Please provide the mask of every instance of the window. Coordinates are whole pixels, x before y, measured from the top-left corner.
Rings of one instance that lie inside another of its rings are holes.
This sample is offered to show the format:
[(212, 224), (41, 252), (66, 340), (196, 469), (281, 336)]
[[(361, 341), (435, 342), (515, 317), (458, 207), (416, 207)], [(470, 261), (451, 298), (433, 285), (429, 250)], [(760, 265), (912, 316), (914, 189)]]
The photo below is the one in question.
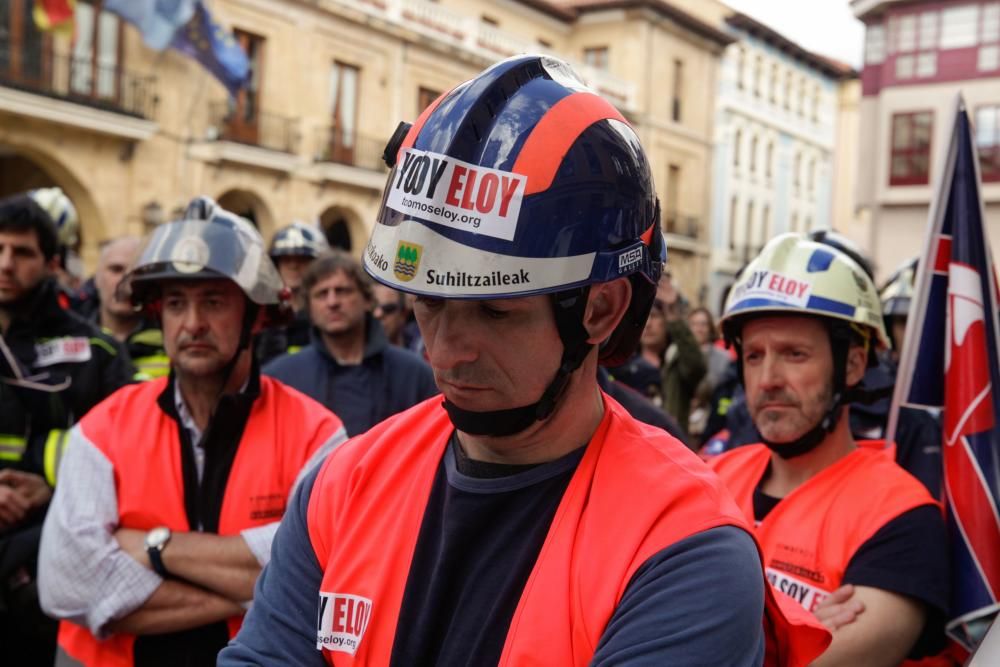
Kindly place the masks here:
[(248, 56), (249, 66), (249, 76), (247, 85), (242, 88), (235, 98), (230, 98), (230, 110), (225, 131), (226, 138), (235, 141), (257, 144), (259, 136), (259, 107), (263, 73), (262, 68), (265, 38), (235, 29), (234, 34), (236, 41)]
[(761, 91), (763, 72), (763, 59), (758, 55), (755, 59), (753, 74), (753, 93), (755, 97), (761, 97)]
[(742, 90), (744, 88), (745, 70), (746, 52), (744, 48), (740, 47), (737, 50), (737, 71), (736, 76), (737, 88)]
[(813, 122), (818, 122), (819, 118), (819, 109), (821, 93), (820, 87), (818, 84), (813, 87), (813, 92), (811, 100), (811, 104), (810, 117)]
[(791, 110), (791, 102), (793, 95), (793, 74), (791, 70), (786, 72), (785, 80), (783, 105), (786, 110)]
[(681, 107), (683, 96), (683, 76), (684, 62), (678, 59), (673, 61), (673, 90), (671, 114), (673, 122), (681, 122), (682, 116), (681, 111)]
[(680, 221), (678, 213), (679, 209), (679, 202), (681, 190), (681, 167), (676, 164), (669, 164), (668, 169), (666, 188), (666, 197), (665, 208), (667, 212), (667, 231), (674, 233), (684, 233), (680, 228)]
[(798, 232), (798, 228), (799, 220), (797, 213), (792, 213), (790, 221), (790, 232)]
[(1000, 104), (977, 108), (975, 115), (975, 141), (980, 161), (981, 174), (983, 181), (1000, 182)]
[(811, 192), (815, 191), (816, 179), (816, 170), (817, 166), (815, 158), (810, 160), (809, 165), (807, 177), (807, 189)]
[(773, 171), (774, 149), (774, 145), (773, 141), (768, 143), (766, 151), (765, 168), (765, 173), (767, 178), (771, 178)]
[(793, 184), (796, 190), (797, 192), (801, 184), (801, 171), (802, 157), (801, 152), (796, 152), (793, 163)]
[(356, 125), (359, 91), (360, 68), (341, 62), (335, 61), (331, 70), (330, 89), (331, 130), (330, 141), (331, 158), (335, 161), (347, 164), (353, 164), (354, 150), (356, 139)]
[(769, 101), (773, 104), (777, 103), (779, 80), (779, 67), (777, 63), (772, 63), (770, 71), (769, 88)]
[(894, 78), (901, 80), (934, 77), (937, 73), (937, 45), (939, 41), (941, 18), (941, 11), (926, 11), (919, 14), (913, 14), (902, 17), (895, 23), (897, 35), (895, 50), (896, 54)]
[(812, 229), (812, 221), (811, 216), (806, 215), (804, 219), (804, 223), (803, 230), (806, 234), (813, 230)]
[(740, 157), (742, 138), (742, 131), (737, 129), (734, 135), (733, 150), (733, 166), (738, 168), (740, 161)]
[(978, 60), (977, 67), (980, 72), (985, 72), (1000, 69), (1000, 2), (994, 2), (983, 6), (982, 17), (980, 27), (980, 46), (978, 52)]
[(750, 141), (749, 154), (749, 172), (753, 174), (756, 170), (758, 144), (758, 140), (757, 136), (753, 136)]
[(886, 55), (885, 28), (881, 25), (873, 25), (867, 28), (865, 38), (865, 64), (879, 64), (883, 62)]
[(121, 22), (116, 15), (104, 10), (101, 2), (79, 2), (75, 10), (75, 28), (76, 38), (72, 48), (72, 59), (70, 69), (70, 90), (74, 94), (103, 99), (117, 99), (119, 95), (120, 67)]
[(758, 254), (766, 243), (770, 235), (771, 217), (770, 206), (765, 204), (763, 208), (760, 229), (760, 234), (757, 241), (755, 251)]
[(916, 15), (901, 16), (897, 24), (897, 33), (896, 50), (900, 52), (910, 52), (916, 50)]
[(589, 47), (584, 49), (584, 63), (598, 69), (607, 70), (609, 62), (607, 45), (598, 47)]
[(957, 7), (953, 7), (942, 10), (942, 21), (939, 45), (941, 49), (949, 49), (970, 47), (976, 45), (978, 36), (978, 5), (963, 5)]
[(804, 117), (805, 113), (806, 95), (806, 80), (804, 76), (802, 76), (799, 81), (797, 103), (797, 114)]
[(736, 236), (738, 227), (737, 223), (738, 207), (738, 198), (734, 195), (731, 199), (730, 203), (729, 218), (729, 235), (728, 244), (731, 251), (736, 250)]
[(424, 87), (419, 87), (418, 92), (417, 117), (421, 113), (435, 101), (439, 97), (441, 93), (435, 90)]
[(51, 69), (49, 59), (50, 51), (48, 47), (49, 38), (38, 29), (32, 17), (32, 0), (0, 0), (0, 80), (39, 85), (45, 84)]
[(743, 246), (745, 255), (750, 250), (754, 240), (757, 236), (755, 233), (754, 208), (754, 202), (751, 200), (746, 203), (746, 218), (744, 224), (744, 228), (746, 236)]
[(892, 122), (890, 170), (890, 185), (910, 185), (927, 184), (929, 176), (930, 150), (933, 114), (929, 111), (894, 114)]

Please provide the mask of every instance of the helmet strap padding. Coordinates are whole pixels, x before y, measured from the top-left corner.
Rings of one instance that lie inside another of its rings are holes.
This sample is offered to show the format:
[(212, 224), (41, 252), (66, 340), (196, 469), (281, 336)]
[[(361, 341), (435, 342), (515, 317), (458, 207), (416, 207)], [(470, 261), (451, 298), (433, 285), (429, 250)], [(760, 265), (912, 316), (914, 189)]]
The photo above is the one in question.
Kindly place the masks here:
[(552, 294), (551, 299), (557, 329), (564, 348), (559, 368), (537, 402), (522, 407), (491, 411), (473, 411), (463, 409), (445, 399), (443, 404), (452, 422), (458, 430), (472, 435), (502, 437), (513, 435), (526, 429), (536, 422), (547, 419), (554, 412), (568, 385), (572, 374), (579, 368), (593, 347), (588, 341), (590, 336), (583, 324), (589, 293), (589, 285)]

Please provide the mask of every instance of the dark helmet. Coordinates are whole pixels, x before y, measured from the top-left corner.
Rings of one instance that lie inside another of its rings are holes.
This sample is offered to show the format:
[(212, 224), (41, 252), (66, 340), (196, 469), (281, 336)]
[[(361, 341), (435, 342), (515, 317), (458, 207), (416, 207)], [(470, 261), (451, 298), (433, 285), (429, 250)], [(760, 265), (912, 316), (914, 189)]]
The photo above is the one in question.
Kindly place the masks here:
[(884, 317), (908, 317), (912, 298), (914, 290), (919, 258), (915, 257), (902, 264), (890, 277), (880, 291), (880, 297), (882, 301), (882, 308)]
[(250, 301), (259, 306), (279, 305), (283, 299), (281, 279), (274, 265), (265, 252), (262, 238), (253, 225), (246, 220), (222, 208), (208, 197), (196, 197), (188, 206), (182, 219), (158, 226), (144, 244), (136, 263), (119, 287), (128, 290), (134, 305), (143, 306), (160, 291), (156, 289), (163, 280), (229, 279), (238, 285)]
[(633, 277), (633, 306), (600, 355), (604, 363), (622, 362), (633, 351), (649, 311), (666, 254), (659, 226), (658, 204), (649, 165), (635, 132), (611, 104), (585, 87), (566, 63), (547, 56), (525, 55), (504, 60), (437, 99), (386, 153), (394, 167), (388, 178), (378, 219), (364, 255), (364, 267), (376, 280), (404, 292), (448, 298), (484, 299), (560, 293), (625, 276)]
[(276, 261), (280, 257), (286, 256), (307, 257), (315, 259), (325, 252), (329, 251), (329, 245), (325, 236), (318, 227), (301, 222), (295, 221), (277, 231), (270, 242), (269, 256)]
[(566, 63), (548, 56), (522, 55), (504, 60), (438, 98), (409, 128), (402, 124), (386, 148), (385, 157), (391, 167), (379, 215), (364, 254), (364, 268), (376, 280), (404, 292), (453, 299), (487, 299), (550, 294), (564, 350), (559, 370), (536, 404), (488, 413), (471, 413), (445, 402), (453, 422), (465, 432), (508, 436), (551, 414), (571, 375), (592, 349), (582, 322), (590, 285), (628, 276), (632, 285), (632, 302), (617, 329), (601, 347), (599, 358), (606, 365), (620, 364), (634, 351), (653, 301), (667, 251), (659, 227), (659, 209), (648, 161), (633, 129), (610, 103), (586, 87)]

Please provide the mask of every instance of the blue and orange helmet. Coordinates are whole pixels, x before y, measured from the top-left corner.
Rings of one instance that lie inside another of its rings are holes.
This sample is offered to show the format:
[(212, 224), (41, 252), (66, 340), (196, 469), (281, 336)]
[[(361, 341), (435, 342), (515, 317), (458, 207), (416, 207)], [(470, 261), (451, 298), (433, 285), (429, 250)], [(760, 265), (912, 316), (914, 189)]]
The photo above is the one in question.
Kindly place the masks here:
[(557, 293), (627, 276), (631, 277), (639, 312), (631, 313), (631, 319), (644, 322), (667, 254), (659, 226), (659, 208), (647, 158), (632, 127), (610, 103), (586, 87), (566, 63), (548, 56), (526, 55), (504, 60), (438, 98), (387, 148), (386, 157), (391, 166), (377, 223), (364, 253), (364, 267), (375, 280), (404, 292), (442, 298), (486, 299)]

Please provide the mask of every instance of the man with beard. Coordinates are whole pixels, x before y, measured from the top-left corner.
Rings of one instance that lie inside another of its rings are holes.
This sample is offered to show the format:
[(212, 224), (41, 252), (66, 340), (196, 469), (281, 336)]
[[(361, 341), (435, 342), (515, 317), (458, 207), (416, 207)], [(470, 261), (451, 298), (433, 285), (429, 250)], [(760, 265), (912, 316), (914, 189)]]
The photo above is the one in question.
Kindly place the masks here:
[(833, 630), (833, 643), (815, 665), (896, 665), (909, 656), (920, 659), (941, 649), (941, 618), (948, 600), (945, 532), (940, 508), (921, 483), (893, 462), (893, 448), (882, 441), (854, 441), (847, 415), (847, 405), (864, 392), (860, 386), (866, 368), (877, 363), (876, 350), (888, 346), (876, 287), (858, 263), (839, 250), (793, 233), (774, 238), (740, 275), (729, 296), (721, 324), (725, 337), (735, 347), (747, 404), (762, 444), (743, 446), (711, 460), (711, 464), (736, 497), (748, 520), (752, 520), (763, 548), (768, 578), (777, 589), (790, 595)]
[(169, 373), (170, 364), (164, 349), (162, 332), (158, 327), (136, 310), (130, 300), (116, 289), (122, 278), (138, 256), (141, 241), (137, 238), (125, 236), (110, 240), (102, 246), (94, 279), (99, 296), (99, 308), (96, 314), (96, 322), (104, 332), (126, 345), (132, 363), (137, 371), (136, 379), (145, 380), (164, 376)]
[(41, 528), (65, 443), (67, 430), (101, 400), (131, 380), (132, 371), (125, 354), (116, 341), (63, 306), (54, 274), (59, 261), (57, 228), (51, 217), (29, 193), (0, 199), (0, 645), (4, 646), (4, 658), (12, 664), (51, 664), (55, 641), (55, 625), (39, 611), (35, 583), (35, 569)]
[(363, 271), (357, 261), (341, 251), (336, 251), (313, 262), (303, 275), (302, 290), (311, 324), (311, 343), (299, 352), (276, 359), (264, 368), (264, 372), (316, 399), (338, 415), (343, 421), (349, 437), (362, 433), (376, 424), (438, 393), (430, 368), (420, 357), (409, 351), (389, 344), (381, 324), (373, 315), (372, 281)]

